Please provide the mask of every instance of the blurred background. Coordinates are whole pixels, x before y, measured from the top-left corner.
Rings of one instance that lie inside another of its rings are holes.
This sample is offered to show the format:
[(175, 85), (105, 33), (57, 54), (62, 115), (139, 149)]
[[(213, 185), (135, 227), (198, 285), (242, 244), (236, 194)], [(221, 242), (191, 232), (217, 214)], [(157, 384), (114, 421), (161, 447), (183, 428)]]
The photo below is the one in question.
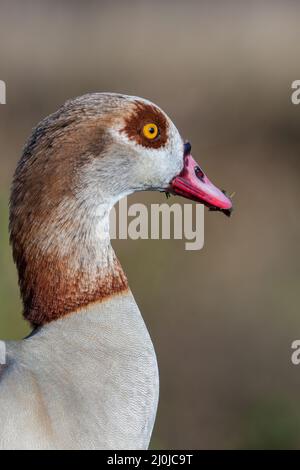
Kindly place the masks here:
[[(46, 115), (56, 110), (66, 99), (92, 91), (113, 91), (146, 97), (161, 106), (174, 121), (184, 137), (192, 142), (193, 154), (210, 178), (218, 185), (236, 193), (234, 216), (230, 220), (219, 213), (205, 211), (205, 247), (200, 251), (185, 251), (183, 241), (114, 241), (114, 247), (129, 278), (130, 285), (150, 331), (158, 357), (161, 384), (160, 403), (151, 446), (155, 448), (222, 448), (300, 448), (300, 368), (291, 364), (291, 342), (300, 338), (299, 201), (300, 107), (291, 104), (291, 82), (300, 78), (300, 3), (295, 1), (142, 1), (2, 1), (0, 7), (0, 78), (7, 84), (7, 104), (0, 106), (0, 338), (19, 339), (30, 330), (22, 318), (16, 273), (8, 241), (8, 203), (10, 182), (25, 141), (34, 125)], [(165, 203), (164, 194), (145, 194), (131, 196), (131, 201)], [(170, 203), (182, 200), (171, 198)]]

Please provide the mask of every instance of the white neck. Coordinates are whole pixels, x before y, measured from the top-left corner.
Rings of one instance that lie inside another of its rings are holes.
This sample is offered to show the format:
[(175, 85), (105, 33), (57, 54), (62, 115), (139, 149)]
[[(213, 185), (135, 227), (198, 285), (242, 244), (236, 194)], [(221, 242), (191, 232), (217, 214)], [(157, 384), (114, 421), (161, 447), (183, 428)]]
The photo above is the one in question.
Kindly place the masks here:
[[(138, 308), (131, 293), (127, 292), (115, 296), (109, 300), (94, 305), (79, 313), (70, 315), (44, 326), (19, 346), (16, 353), (14, 344), (11, 353), (18, 362), (18, 355), (25, 370), (30, 371), (29, 382), (34, 377), (36, 385), (29, 400), (26, 394), (26, 429), (30, 430), (29, 416), (41, 406), (47, 418), (47, 427), (44, 423), (39, 436), (40, 441), (37, 446), (42, 448), (109, 449), (146, 449), (149, 444), (156, 413), (159, 387), (156, 357), (151, 340)], [(29, 430), (22, 438), (25, 447), (32, 437)], [(23, 403), (17, 413), (22, 414)], [(22, 442), (17, 445), (22, 449)]]
[[(15, 408), (3, 407), (0, 411), (0, 423), (10, 422), (9, 413), (18, 416), (18, 429), (25, 428), (29, 431), (17, 436), (16, 448), (109, 449), (144, 449), (148, 447), (155, 418), (159, 392), (157, 363), (153, 346), (142, 317), (127, 284), (127, 280), (116, 258), (110, 243), (109, 232), (109, 211), (115, 201), (104, 201), (100, 205), (100, 197), (88, 199), (88, 203), (82, 198), (69, 202), (68, 211), (63, 201), (56, 209), (55, 218), (49, 218), (49, 231), (44, 223), (36, 233), (40, 256), (31, 256), (32, 261), (37, 260), (39, 264), (30, 267), (26, 280), (38, 288), (31, 320), (33, 324), (42, 325), (27, 339), (18, 344), (13, 344), (7, 349), (13, 363), (22, 364), (22, 381), (12, 370), (10, 386), (8, 376), (7, 401)], [(16, 387), (20, 387), (19, 400), (9, 400), (12, 387), (18, 393)], [(5, 439), (9, 440), (10, 432), (13, 437), (16, 423), (10, 431), (10, 424), (5, 431)], [(29, 253), (37, 255), (35, 249), (37, 243), (29, 246)], [(53, 276), (45, 280), (45, 275)], [(24, 395), (24, 387), (29, 391)]]

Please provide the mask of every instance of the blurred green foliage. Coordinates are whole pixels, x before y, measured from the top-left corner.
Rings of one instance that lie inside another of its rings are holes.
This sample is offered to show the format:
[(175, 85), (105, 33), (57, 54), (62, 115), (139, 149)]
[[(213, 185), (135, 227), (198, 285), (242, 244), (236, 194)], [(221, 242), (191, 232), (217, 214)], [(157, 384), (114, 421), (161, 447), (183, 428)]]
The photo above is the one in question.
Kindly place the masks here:
[(22, 318), (22, 309), (17, 282), (17, 276), (15, 267), (13, 263), (8, 237), (8, 202), (7, 198), (0, 194), (0, 335), (1, 339), (18, 339), (23, 337), (28, 333), (29, 329), (28, 325)]
[(245, 449), (298, 449), (300, 445), (300, 411), (298, 401), (292, 402), (287, 399), (278, 398), (271, 396), (269, 400), (265, 398), (259, 402), (250, 407), (244, 417), (244, 422), (241, 428), (241, 448)]

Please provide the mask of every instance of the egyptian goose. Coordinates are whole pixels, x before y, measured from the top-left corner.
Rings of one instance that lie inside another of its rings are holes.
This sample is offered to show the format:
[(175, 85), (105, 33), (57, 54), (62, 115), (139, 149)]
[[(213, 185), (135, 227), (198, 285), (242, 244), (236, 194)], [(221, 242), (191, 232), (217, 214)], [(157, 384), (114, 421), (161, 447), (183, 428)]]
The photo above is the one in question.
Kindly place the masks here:
[(159, 381), (156, 357), (150, 337), (121, 267), (110, 244), (109, 229), (109, 211), (119, 199), (135, 191), (152, 190), (171, 192), (200, 202), (229, 214), (232, 206), (231, 200), (211, 183), (191, 156), (189, 143), (184, 143), (174, 124), (160, 108), (145, 99), (110, 93), (94, 93), (68, 101), (56, 112), (43, 120), (34, 130), (26, 145), (14, 176), (10, 204), (10, 237), (18, 272), (25, 317), (33, 327), (31, 335), (20, 342), (6, 342), (6, 363), (0, 371), (0, 449), (144, 449), (148, 447), (155, 419), (159, 390)]

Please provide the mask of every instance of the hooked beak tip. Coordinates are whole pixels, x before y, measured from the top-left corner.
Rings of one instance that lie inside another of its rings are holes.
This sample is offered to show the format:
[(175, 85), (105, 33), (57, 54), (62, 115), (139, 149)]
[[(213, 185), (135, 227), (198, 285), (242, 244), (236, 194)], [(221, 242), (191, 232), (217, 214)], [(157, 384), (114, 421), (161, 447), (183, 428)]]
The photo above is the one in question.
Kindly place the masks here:
[(191, 154), (191, 146), (189, 142), (184, 143), (184, 166), (180, 174), (173, 179), (170, 184), (169, 192), (205, 204), (211, 211), (222, 211), (225, 215), (230, 216), (232, 211), (232, 200), (227, 194), (225, 190), (218, 189), (208, 178), (193, 158)]

